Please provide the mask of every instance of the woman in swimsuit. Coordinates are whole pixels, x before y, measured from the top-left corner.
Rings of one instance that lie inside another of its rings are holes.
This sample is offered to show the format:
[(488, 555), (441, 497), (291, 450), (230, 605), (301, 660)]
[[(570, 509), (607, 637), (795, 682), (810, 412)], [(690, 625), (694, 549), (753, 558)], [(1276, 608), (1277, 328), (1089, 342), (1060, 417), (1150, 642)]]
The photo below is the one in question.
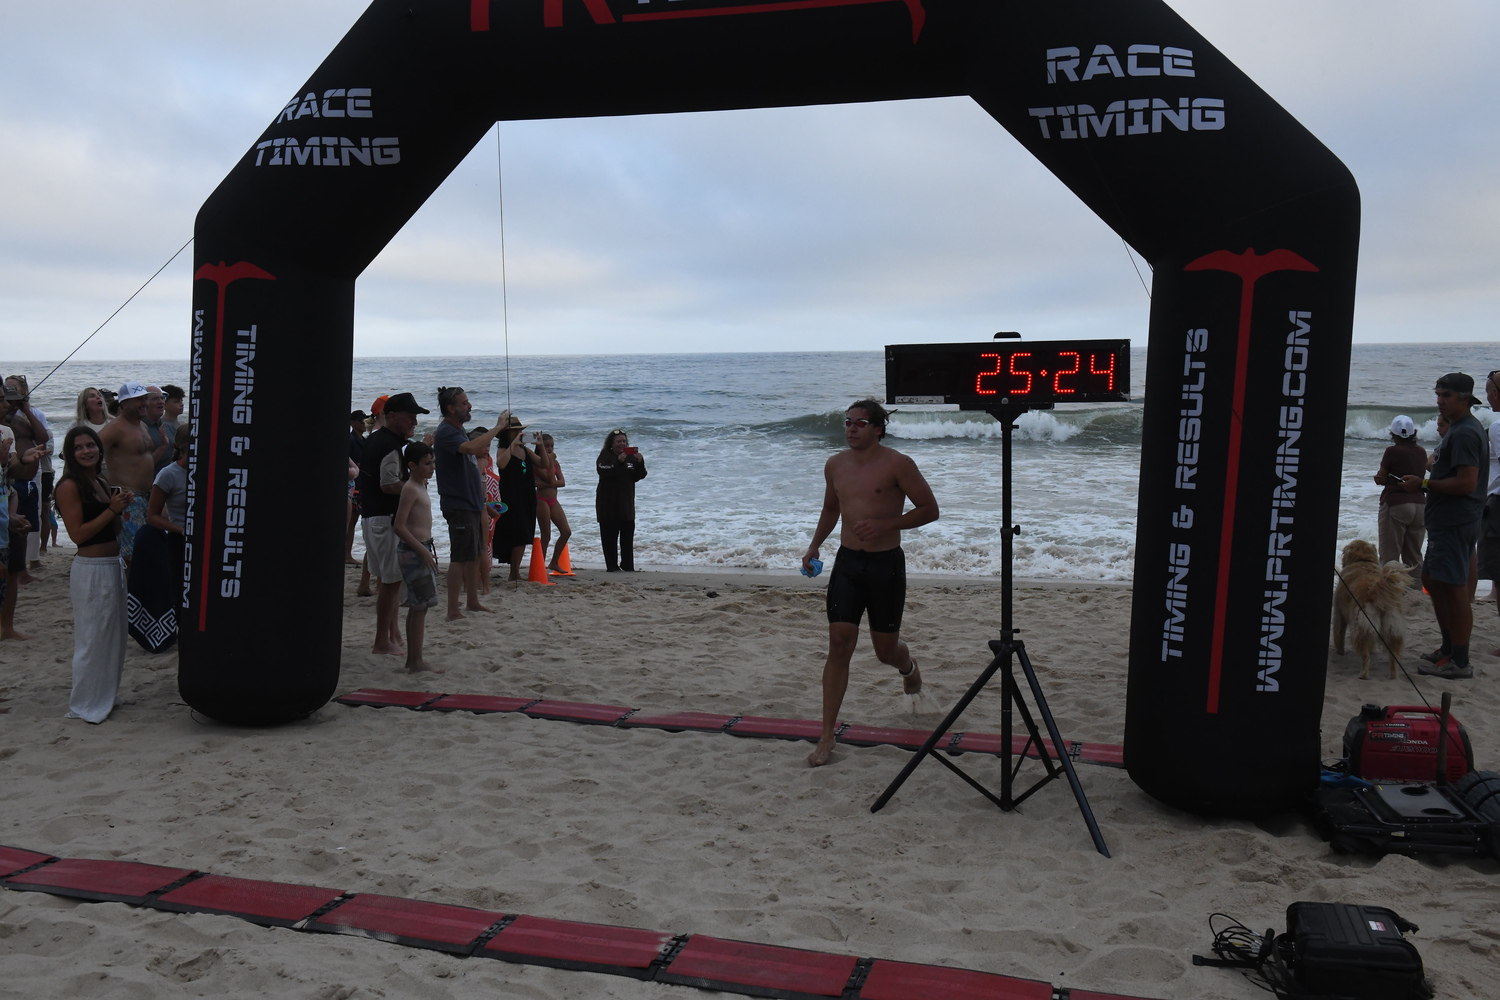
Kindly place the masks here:
[(72, 671), (73, 681), (67, 716), (95, 723), (105, 721), (114, 706), (125, 657), (127, 633), (126, 582), (117, 540), (121, 512), (135, 499), (132, 491), (110, 486), (100, 473), (103, 450), (98, 434), (87, 425), (70, 428), (63, 442), (64, 471), (53, 498), (69, 536), (78, 547), (70, 573), (70, 589), (74, 611), (75, 647)]
[(544, 433), (539, 440), (538, 456), (548, 461), (548, 467), (536, 466), (534, 473), (537, 488), (539, 533), (544, 557), (548, 546), (552, 524), (557, 523), (559, 532), (548, 567), (551, 572), (560, 572), (559, 561), (563, 550), (571, 536), (571, 529), (564, 511), (558, 499), (557, 490), (567, 485), (555, 456), (553, 436)]

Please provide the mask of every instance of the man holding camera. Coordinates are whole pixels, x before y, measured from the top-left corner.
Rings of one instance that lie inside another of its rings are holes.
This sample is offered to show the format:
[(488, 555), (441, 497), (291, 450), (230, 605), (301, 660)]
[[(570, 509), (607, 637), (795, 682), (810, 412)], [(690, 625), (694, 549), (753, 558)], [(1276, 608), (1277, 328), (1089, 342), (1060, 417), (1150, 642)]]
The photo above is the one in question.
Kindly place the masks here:
[(41, 450), (37, 460), (30, 464), (27, 475), (13, 478), (12, 485), (17, 494), (17, 507), (29, 528), (19, 535), (20, 544), (11, 548), (9, 568), (15, 583), (23, 585), (34, 581), (27, 568), (40, 568), (40, 537), (42, 532), (41, 467), (49, 450), (50, 432), (41, 411), (32, 407), (29, 397), (29, 388), (23, 375), (11, 375), (4, 379), (5, 396), (9, 405), (8, 425), (15, 437), (14, 447), (19, 454), (26, 454), (35, 448)]
[(433, 438), (441, 513), (447, 523), (450, 541), (450, 566), (447, 574), (448, 622), (465, 617), (459, 607), (459, 589), (467, 591), (467, 611), (489, 611), (479, 600), (481, 556), (487, 543), (483, 512), (484, 493), (478, 461), (479, 455), (488, 453), (495, 437), (508, 423), (510, 411), (501, 411), (494, 428), (470, 440), (463, 427), (471, 415), (472, 408), (466, 393), (461, 387), (439, 387), (438, 398), (442, 420)]
[(10, 567), (15, 566), (14, 553), (21, 552), (21, 568), (24, 572), (24, 554), (27, 531), (36, 529), (20, 511), (12, 514), (13, 482), (29, 480), (36, 474), (37, 463), (45, 449), (35, 444), (25, 451), (18, 449), (12, 423), (19, 411), (17, 400), (10, 397), (20, 395), (7, 380), (5, 396), (0, 399), (0, 639), (24, 640), (30, 637), (16, 632), (13, 625), (14, 612), (20, 581), (10, 579)]

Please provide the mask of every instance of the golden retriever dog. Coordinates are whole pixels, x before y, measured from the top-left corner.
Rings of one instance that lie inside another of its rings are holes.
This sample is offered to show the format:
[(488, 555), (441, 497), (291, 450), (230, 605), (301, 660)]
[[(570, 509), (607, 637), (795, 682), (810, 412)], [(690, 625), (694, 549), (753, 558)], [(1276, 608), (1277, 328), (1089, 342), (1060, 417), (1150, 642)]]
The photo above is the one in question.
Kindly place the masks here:
[(1407, 633), (1407, 625), (1403, 607), (1412, 591), (1410, 569), (1397, 560), (1379, 565), (1377, 548), (1367, 541), (1356, 539), (1345, 545), (1342, 554), (1342, 582), (1335, 582), (1333, 598), (1332, 640), (1335, 652), (1345, 653), (1345, 632), (1352, 627), (1352, 645), (1362, 664), (1360, 679), (1369, 678), (1370, 657), (1381, 638), (1389, 649), (1391, 679), (1397, 676), (1397, 658), (1402, 652)]

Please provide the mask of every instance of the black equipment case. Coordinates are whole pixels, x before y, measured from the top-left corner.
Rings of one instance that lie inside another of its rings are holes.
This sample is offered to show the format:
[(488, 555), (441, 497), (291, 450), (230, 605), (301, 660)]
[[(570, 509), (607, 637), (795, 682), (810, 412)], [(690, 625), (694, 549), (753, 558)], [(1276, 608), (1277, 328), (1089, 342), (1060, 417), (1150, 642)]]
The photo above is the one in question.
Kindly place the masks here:
[(1432, 996), (1424, 978), (1423, 963), (1415, 947), (1402, 934), (1418, 928), (1387, 908), (1333, 903), (1297, 902), (1288, 907), (1286, 941), (1292, 954), (1283, 956), (1298, 985), (1309, 994), (1361, 1000), (1419, 1000)]
[(1474, 772), (1457, 786), (1390, 784), (1355, 788), (1322, 786), (1311, 795), (1308, 804), (1313, 824), (1335, 853), (1381, 855), (1395, 853), (1414, 857), (1425, 854), (1492, 855), (1500, 837), (1493, 822), (1477, 813), (1466, 803), (1465, 788), (1475, 783), (1475, 776), (1491, 772)]

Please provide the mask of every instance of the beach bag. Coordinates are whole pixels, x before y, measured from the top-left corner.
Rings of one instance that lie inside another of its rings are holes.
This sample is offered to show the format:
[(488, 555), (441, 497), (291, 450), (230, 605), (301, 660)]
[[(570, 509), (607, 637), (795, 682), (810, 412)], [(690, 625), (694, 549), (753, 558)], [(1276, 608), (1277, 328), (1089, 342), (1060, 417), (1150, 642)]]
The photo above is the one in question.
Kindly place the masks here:
[(127, 613), (129, 634), (145, 650), (154, 654), (168, 649), (177, 641), (178, 633), (175, 598), (179, 592), (175, 577), (180, 565), (165, 531), (149, 525), (141, 528), (137, 534), (127, 583)]

